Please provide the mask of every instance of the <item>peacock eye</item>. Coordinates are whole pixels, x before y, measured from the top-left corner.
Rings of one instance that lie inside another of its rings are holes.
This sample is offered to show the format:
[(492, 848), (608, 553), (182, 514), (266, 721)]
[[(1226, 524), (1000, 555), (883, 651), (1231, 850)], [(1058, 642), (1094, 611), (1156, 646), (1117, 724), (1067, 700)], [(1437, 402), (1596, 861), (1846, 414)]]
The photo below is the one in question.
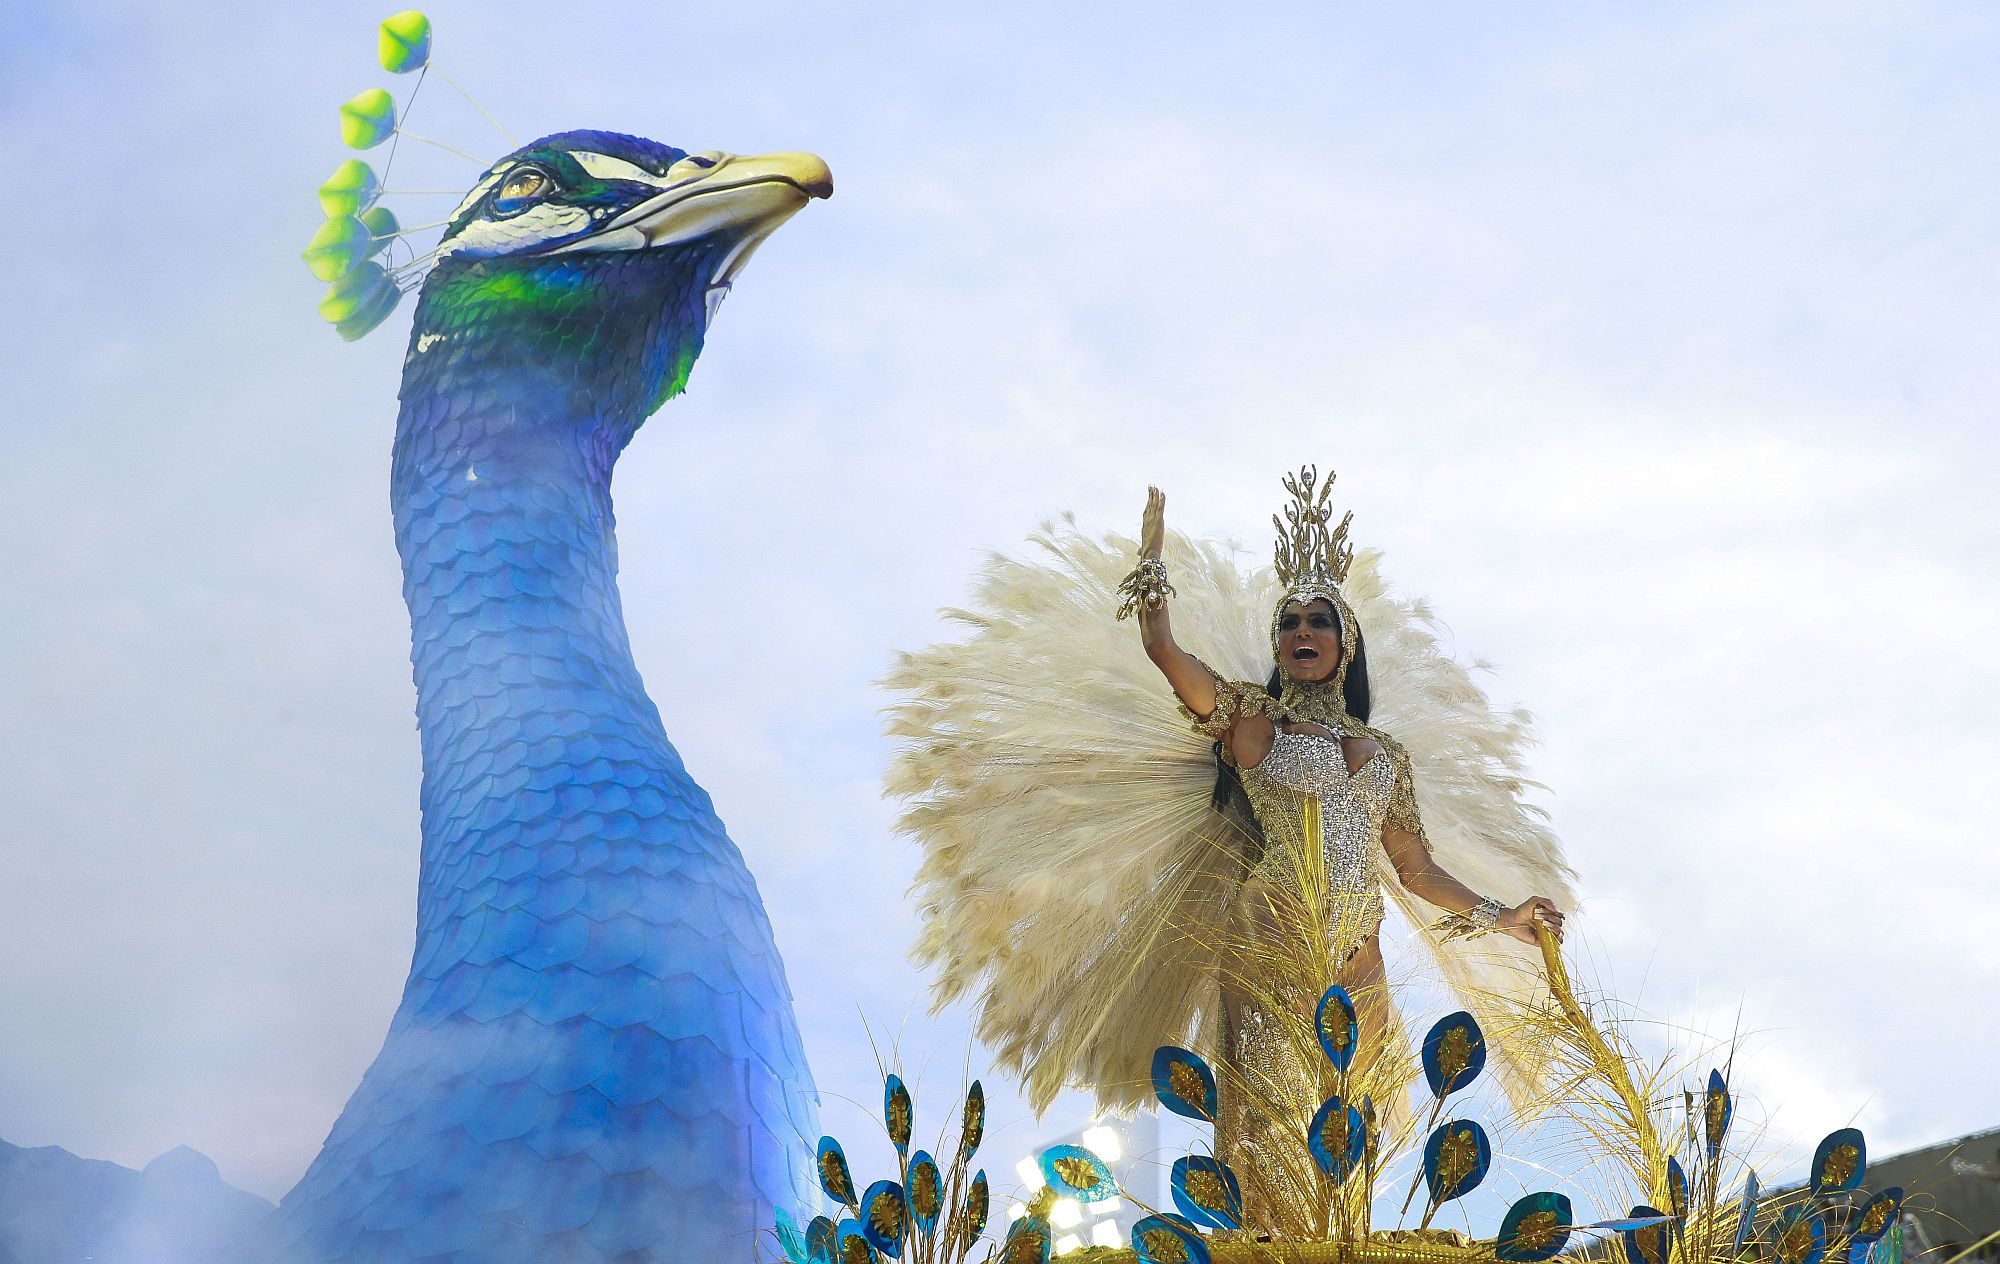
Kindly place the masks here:
[(555, 187), (554, 179), (545, 172), (535, 167), (523, 167), (511, 173), (494, 194), (491, 205), (496, 214), (511, 215), (549, 194)]

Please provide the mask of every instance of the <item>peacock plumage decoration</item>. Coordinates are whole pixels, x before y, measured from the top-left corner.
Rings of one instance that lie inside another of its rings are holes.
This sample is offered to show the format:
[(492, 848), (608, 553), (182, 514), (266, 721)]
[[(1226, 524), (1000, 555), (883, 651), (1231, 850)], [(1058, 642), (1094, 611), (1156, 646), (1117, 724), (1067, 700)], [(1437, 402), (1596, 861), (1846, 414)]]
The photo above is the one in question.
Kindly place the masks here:
[[(984, 1131), (985, 1093), (977, 1080), (966, 1097), (960, 1142), (940, 1160), (908, 1149), (915, 1104), (898, 1074), (887, 1075), (882, 1123), (897, 1156), (896, 1178), (875, 1181), (863, 1192), (839, 1140), (823, 1136), (815, 1152), (820, 1181), (835, 1215), (781, 1221), (779, 1236), (791, 1264), (1473, 1264), (1543, 1264), (1558, 1257), (1584, 1264), (1903, 1264), (1902, 1187), (1866, 1191), (1867, 1145), (1857, 1128), (1839, 1128), (1818, 1143), (1806, 1182), (1767, 1192), (1729, 1132), (1735, 1102), (1723, 1069), (1711, 1068), (1703, 1093), (1662, 1091), (1683, 1070), (1635, 1063), (1623, 1025), (1575, 995), (1556, 941), (1545, 927), (1538, 932), (1547, 996), (1527, 1013), (1496, 997), (1495, 1011), (1536, 1027), (1563, 1069), (1562, 1088), (1546, 1105), (1581, 1133), (1570, 1145), (1521, 1147), (1472, 1118), (1439, 1119), (1487, 1068), (1486, 1034), (1473, 1014), (1460, 1010), (1436, 1021), (1423, 1043), (1419, 1066), (1432, 1100), (1427, 1121), (1392, 1122), (1377, 1093), (1402, 1093), (1401, 1052), (1366, 1049), (1355, 996), (1332, 983), (1304, 1023), (1296, 1013), (1273, 1030), (1296, 1056), (1286, 1084), (1243, 1066), (1211, 1065), (1190, 1049), (1162, 1045), (1152, 1059), (1151, 1091), (1160, 1107), (1206, 1125), (1218, 1124), (1217, 1080), (1233, 1083), (1273, 1124), (1258, 1145), (1223, 1150), (1213, 1131), (1169, 1167), (1170, 1210), (1148, 1206), (1093, 1149), (1068, 1143), (1048, 1147), (1016, 1169), (1026, 1184), (997, 1196), (973, 1160)], [(1431, 1226), (1441, 1210), (1485, 1185), (1503, 1157), (1536, 1182), (1559, 1175), (1545, 1162), (1566, 1152), (1576, 1168), (1560, 1182), (1607, 1217), (1581, 1223), (1570, 1193), (1528, 1190), (1513, 1199), (1489, 1239)], [(1325, 1095), (1307, 1121), (1292, 1090)], [(1262, 978), (1272, 1000), (1302, 976)], [(1276, 1196), (1259, 1209), (1244, 1193), (1252, 1188)], [(1397, 1212), (1393, 1191), (1408, 1168), (1407, 1191)]]
[[(647, 416), (683, 388), (718, 299), (756, 246), (808, 201), (831, 194), (829, 171), (816, 156), (696, 154), (633, 136), (578, 130), (533, 141), (489, 167), (451, 217), (424, 277), (404, 365), (390, 488), (410, 620), (422, 755), (422, 843), (413, 967), (384, 1045), (301, 1181), (281, 1203), (272, 1257), (323, 1264), (528, 1264), (765, 1259), (777, 1209), (802, 1206), (817, 1185), (800, 1143), (817, 1135), (815, 1100), (782, 963), (746, 862), (668, 738), (632, 658), (620, 604), (610, 483), (615, 462)], [(332, 271), (343, 334), (358, 337), (393, 307), (364, 249)]]

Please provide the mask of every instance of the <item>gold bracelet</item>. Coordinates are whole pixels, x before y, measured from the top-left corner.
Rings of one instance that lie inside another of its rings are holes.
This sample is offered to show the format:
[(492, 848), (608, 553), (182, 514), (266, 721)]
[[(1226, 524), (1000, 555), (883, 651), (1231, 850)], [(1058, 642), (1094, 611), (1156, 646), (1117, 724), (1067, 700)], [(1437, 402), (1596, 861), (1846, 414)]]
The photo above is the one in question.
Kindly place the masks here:
[(1166, 566), (1158, 557), (1146, 557), (1121, 581), (1116, 590), (1121, 600), (1115, 616), (1122, 621), (1138, 610), (1155, 611), (1164, 607), (1168, 598), (1177, 594), (1168, 581)]
[(1434, 922), (1431, 929), (1440, 935), (1443, 941), (1478, 938), (1494, 931), (1500, 917), (1509, 911), (1508, 906), (1490, 897), (1485, 897), (1466, 913), (1450, 913)]

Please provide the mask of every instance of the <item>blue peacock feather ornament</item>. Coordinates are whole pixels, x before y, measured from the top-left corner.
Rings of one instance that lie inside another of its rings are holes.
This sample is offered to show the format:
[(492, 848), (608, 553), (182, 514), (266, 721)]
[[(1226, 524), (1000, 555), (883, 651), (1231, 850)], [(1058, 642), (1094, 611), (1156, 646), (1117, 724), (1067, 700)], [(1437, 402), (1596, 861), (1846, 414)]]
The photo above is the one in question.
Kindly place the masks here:
[[(390, 497), (409, 613), (422, 754), (422, 843), (413, 967), (383, 1046), (302, 1180), (281, 1204), (277, 1258), (339, 1264), (751, 1260), (770, 1255), (775, 1212), (812, 1205), (818, 1181), (800, 1141), (818, 1134), (813, 1090), (782, 964), (750, 870), (666, 734), (632, 659), (620, 605), (610, 484), (615, 463), (646, 417), (684, 387), (716, 302), (760, 242), (808, 201), (831, 194), (828, 169), (814, 156), (696, 154), (638, 137), (583, 130), (541, 138), (491, 165), (450, 219), (422, 284), (404, 366)], [(359, 161), (344, 165), (320, 192), (330, 218), (307, 262), (335, 287), (323, 309), (352, 338), (379, 324), (401, 291), (372, 255), (393, 219), (365, 221), (381, 182)], [(384, 24), (382, 62), (390, 70), (420, 69), (430, 58), (429, 22), (405, 13)], [(342, 108), (349, 143), (373, 144), (395, 129), (393, 102), (377, 89)]]

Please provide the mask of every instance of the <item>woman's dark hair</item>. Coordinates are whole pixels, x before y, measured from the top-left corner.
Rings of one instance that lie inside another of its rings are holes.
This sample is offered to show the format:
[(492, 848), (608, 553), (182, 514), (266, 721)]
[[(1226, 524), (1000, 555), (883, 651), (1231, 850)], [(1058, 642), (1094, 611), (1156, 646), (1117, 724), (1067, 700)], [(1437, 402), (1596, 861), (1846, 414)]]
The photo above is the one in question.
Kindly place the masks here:
[[(1364, 638), (1357, 626), (1353, 660), (1349, 664), (1343, 682), (1343, 701), (1346, 713), (1364, 724), (1368, 721), (1371, 709), (1371, 695)], [(1231, 802), (1241, 790), (1240, 774), (1224, 759), (1222, 742), (1216, 741), (1211, 751), (1217, 768), (1217, 778), (1212, 795), (1212, 805), (1218, 811), (1229, 812)], [(1281, 669), (1274, 667), (1265, 687), (1267, 693), (1274, 698), (1282, 694), (1283, 678)]]

